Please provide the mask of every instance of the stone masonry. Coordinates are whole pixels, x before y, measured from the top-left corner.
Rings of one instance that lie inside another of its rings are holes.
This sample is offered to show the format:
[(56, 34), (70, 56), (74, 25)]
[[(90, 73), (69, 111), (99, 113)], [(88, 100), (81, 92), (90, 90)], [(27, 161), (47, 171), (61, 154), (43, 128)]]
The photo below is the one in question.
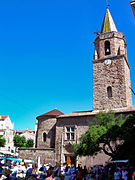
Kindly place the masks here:
[[(56, 109), (53, 110), (47, 113), (41, 115), (36, 118), (37, 120), (37, 126), (36, 130), (37, 128), (36, 137), (36, 147), (39, 148), (55, 148), (55, 144), (56, 128), (56, 117), (60, 115), (63, 115), (63, 113)], [(46, 134), (46, 138), (44, 141), (44, 132)]]
[[(123, 34), (118, 32), (108, 32), (110, 33), (105, 33), (98, 36), (95, 40), (95, 53), (93, 63), (93, 110), (99, 110), (112, 109), (132, 106), (132, 102), (130, 78), (130, 74), (129, 70), (130, 68), (127, 60), (127, 56), (125, 39)], [(105, 55), (105, 45), (104, 45), (106, 41), (110, 41), (110, 48), (111, 54), (109, 55)], [(107, 92), (107, 87), (111, 87), (112, 89), (112, 97), (108, 97)], [(109, 60), (112, 62), (109, 64), (105, 64), (105, 60)]]
[(55, 156), (54, 149), (48, 148), (49, 149), (45, 148), (47, 149), (43, 148), (20, 148), (19, 151), (19, 157), (23, 159), (25, 159), (34, 160), (34, 164), (35, 162), (37, 165), (39, 156), (40, 158), (40, 162), (41, 164), (45, 164), (52, 163), (50, 164), (55, 165)]
[[(90, 122), (93, 118), (92, 116), (88, 117), (84, 116), (85, 117), (78, 117), (80, 116), (74, 117), (65, 117), (64, 115), (62, 116), (57, 117), (56, 135), (56, 144), (55, 148), (56, 152), (56, 158), (58, 162), (64, 163), (65, 161), (65, 156), (74, 156), (72, 146), (73, 143), (79, 143), (79, 137), (88, 130), (88, 126)], [(66, 127), (73, 127), (75, 128), (74, 135), (75, 135), (74, 140), (67, 140), (66, 137)]]
[[(55, 146), (55, 137), (56, 131), (55, 133), (56, 129), (56, 117), (52, 117), (48, 116), (47, 117), (43, 116), (44, 117), (39, 117), (38, 119), (38, 123), (37, 134), (36, 134), (37, 136), (37, 140), (36, 147), (45, 148), (54, 148)], [(43, 133), (46, 133), (46, 140), (44, 143), (43, 138)]]

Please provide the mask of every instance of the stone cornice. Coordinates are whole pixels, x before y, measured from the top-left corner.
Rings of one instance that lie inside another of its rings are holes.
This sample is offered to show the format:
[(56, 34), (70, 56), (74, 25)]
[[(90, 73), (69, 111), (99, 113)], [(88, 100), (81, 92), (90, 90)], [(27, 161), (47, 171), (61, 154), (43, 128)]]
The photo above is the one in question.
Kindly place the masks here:
[(123, 33), (121, 32), (106, 32), (108, 33), (103, 33), (99, 35), (95, 38), (95, 42), (98, 41), (102, 40), (107, 39), (113, 38), (124, 39), (125, 42), (125, 37)]
[(107, 56), (107, 57), (95, 60), (92, 60), (93, 64), (95, 63), (104, 62), (106, 59), (117, 60), (116, 58), (119, 58), (124, 57), (125, 60), (130, 70), (130, 66), (126, 57), (123, 53), (122, 55), (111, 56)]

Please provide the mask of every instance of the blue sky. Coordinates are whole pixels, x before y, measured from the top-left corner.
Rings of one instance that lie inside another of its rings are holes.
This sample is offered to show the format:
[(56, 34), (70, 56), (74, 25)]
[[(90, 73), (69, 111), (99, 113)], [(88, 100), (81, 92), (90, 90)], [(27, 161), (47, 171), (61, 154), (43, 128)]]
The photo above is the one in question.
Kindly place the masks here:
[[(67, 113), (75, 111), (88, 110), (92, 110), (92, 64), (91, 60), (93, 59), (94, 47), (93, 43), (96, 36), (94, 32), (101, 29), (103, 19), (106, 9), (106, 0), (97, 0), (95, 1), (85, 0), (13, 0), (0, 1), (0, 60), (1, 64), (0, 77), (0, 114), (5, 115), (9, 115), (11, 119), (15, 124), (14, 129), (23, 129), (28, 128), (32, 129), (35, 127), (36, 117), (55, 108), (57, 108), (64, 113)], [(135, 20), (129, 2), (125, 0), (114, 0), (109, 2), (110, 6), (109, 8), (117, 28), (121, 32), (125, 34), (126, 40), (128, 45), (127, 49), (128, 55), (128, 60), (131, 67), (131, 79), (132, 87), (135, 91), (135, 54)], [(133, 95), (133, 104), (135, 104), (135, 98)]]

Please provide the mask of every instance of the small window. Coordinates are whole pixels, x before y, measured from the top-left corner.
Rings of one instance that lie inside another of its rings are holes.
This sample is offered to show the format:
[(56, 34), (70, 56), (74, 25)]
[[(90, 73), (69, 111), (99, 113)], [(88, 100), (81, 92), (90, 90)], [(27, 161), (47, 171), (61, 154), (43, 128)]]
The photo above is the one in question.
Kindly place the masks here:
[(105, 55), (110, 55), (111, 54), (110, 47), (110, 42), (109, 41), (105, 41)]
[(120, 55), (120, 46), (118, 49), (118, 55)]
[(74, 140), (74, 133), (71, 133), (71, 140)]
[(66, 127), (66, 140), (75, 140), (75, 128), (73, 127)]
[(46, 133), (44, 131), (43, 136), (43, 141), (46, 142)]
[(74, 132), (75, 128), (73, 127), (72, 126), (71, 131)]
[(112, 96), (112, 87), (110, 86), (106, 88), (108, 89), (107, 90), (108, 98), (111, 98)]
[(67, 137), (67, 140), (70, 140), (70, 133), (66, 133)]
[(67, 132), (70, 132), (70, 128), (68, 126), (67, 128)]

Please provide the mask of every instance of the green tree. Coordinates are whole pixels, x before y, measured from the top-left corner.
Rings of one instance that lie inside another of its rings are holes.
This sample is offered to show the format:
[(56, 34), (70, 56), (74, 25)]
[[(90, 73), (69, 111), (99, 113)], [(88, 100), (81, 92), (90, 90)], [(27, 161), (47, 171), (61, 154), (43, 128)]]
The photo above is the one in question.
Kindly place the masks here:
[(15, 135), (13, 139), (14, 145), (16, 147), (25, 147), (26, 142), (26, 138), (23, 136)]
[(124, 142), (120, 145), (118, 147), (116, 151), (116, 155), (115, 159), (129, 159), (131, 164), (135, 165), (135, 148), (134, 144), (135, 138), (135, 115), (131, 115), (127, 117), (125, 123), (122, 125), (118, 135), (119, 135), (119, 139), (123, 141)]
[(34, 146), (34, 142), (33, 139), (28, 139), (26, 142), (26, 147), (33, 147)]
[(0, 137), (0, 147), (4, 147), (6, 142), (5, 138)]
[(96, 115), (93, 121), (89, 124), (89, 128), (87, 132), (81, 136), (79, 144), (75, 144), (74, 143), (73, 148), (75, 155), (81, 155), (85, 156), (88, 155), (92, 156), (97, 154), (98, 153), (102, 150), (106, 154), (113, 158), (115, 158), (117, 151), (116, 151), (119, 146), (122, 142), (122, 138), (118, 135), (120, 134), (122, 130), (121, 128), (124, 123), (125, 123), (126, 119), (123, 119), (122, 115), (116, 116), (115, 116), (114, 112), (111, 111), (107, 113), (105, 112), (101, 112)]

